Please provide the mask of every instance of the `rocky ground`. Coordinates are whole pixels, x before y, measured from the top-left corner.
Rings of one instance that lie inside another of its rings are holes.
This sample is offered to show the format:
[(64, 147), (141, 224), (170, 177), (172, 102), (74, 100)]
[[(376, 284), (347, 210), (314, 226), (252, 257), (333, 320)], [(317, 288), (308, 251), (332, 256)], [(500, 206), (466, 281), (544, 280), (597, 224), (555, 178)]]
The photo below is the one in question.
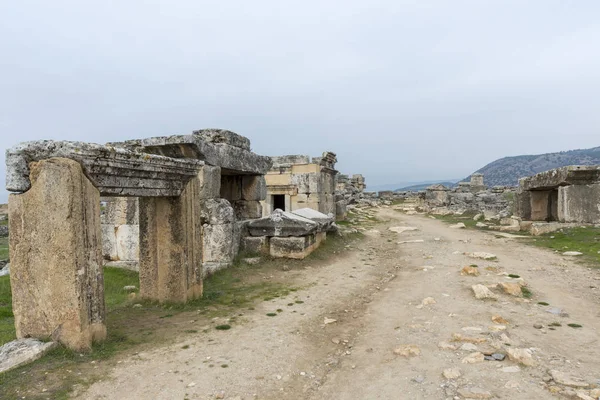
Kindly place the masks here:
[[(378, 210), (379, 223), (365, 233), (366, 237), (357, 248), (351, 247), (326, 265), (287, 272), (291, 284), (305, 288), (282, 298), (266, 301), (246, 312), (231, 330), (188, 335), (173, 344), (122, 358), (108, 370), (104, 379), (74, 394), (79, 399), (432, 399), (494, 398), (515, 399), (571, 398), (592, 399), (600, 397), (600, 355), (599, 336), (600, 270), (577, 264), (575, 259), (523, 244), (512, 238), (498, 238), (492, 233), (452, 228), (441, 222), (419, 215), (405, 215), (388, 207)], [(485, 257), (488, 252), (490, 260), (472, 257)]]

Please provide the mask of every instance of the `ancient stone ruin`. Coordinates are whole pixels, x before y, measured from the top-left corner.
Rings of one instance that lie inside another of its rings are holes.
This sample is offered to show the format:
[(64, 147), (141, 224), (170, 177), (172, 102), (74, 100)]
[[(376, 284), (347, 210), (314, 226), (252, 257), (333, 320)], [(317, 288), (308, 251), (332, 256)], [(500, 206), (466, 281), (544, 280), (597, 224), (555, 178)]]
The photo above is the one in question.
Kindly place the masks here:
[[(262, 217), (260, 202), (266, 197), (265, 173), (271, 168), (272, 159), (251, 153), (249, 139), (225, 130), (201, 130), (189, 135), (161, 137), (102, 145), (78, 142), (42, 141), (24, 143), (7, 150), (7, 189), (14, 193), (9, 196), (9, 211), (12, 297), (17, 338), (50, 338), (76, 350), (88, 350), (93, 342), (106, 338), (103, 275), (103, 254), (118, 261), (135, 257), (123, 249), (135, 238), (134, 215), (138, 213), (140, 297), (161, 302), (182, 302), (202, 296), (202, 279), (207, 273), (230, 264), (237, 253), (249, 220)], [(106, 197), (104, 214), (101, 218), (101, 196)], [(129, 227), (127, 232), (120, 232), (124, 225)], [(111, 197), (126, 198), (109, 201)]]
[(524, 220), (535, 221), (596, 224), (600, 223), (600, 178), (600, 166), (568, 166), (540, 173), (520, 180), (516, 200), (516, 215)]
[(265, 175), (267, 194), (266, 199), (262, 202), (263, 214), (267, 216), (277, 209), (288, 212), (304, 208), (310, 208), (327, 215), (336, 213), (335, 195), (336, 187), (336, 176), (339, 172), (334, 168), (337, 161), (336, 155), (331, 152), (326, 152), (320, 157), (313, 157), (298, 155), (294, 155), (271, 157), (273, 162), (272, 168)]

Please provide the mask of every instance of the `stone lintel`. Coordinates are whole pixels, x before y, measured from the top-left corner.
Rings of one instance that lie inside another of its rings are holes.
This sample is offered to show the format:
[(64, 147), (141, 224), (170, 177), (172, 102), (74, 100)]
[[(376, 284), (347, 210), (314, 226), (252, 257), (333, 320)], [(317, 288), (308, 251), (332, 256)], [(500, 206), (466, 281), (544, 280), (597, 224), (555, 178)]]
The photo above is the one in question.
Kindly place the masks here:
[(592, 166), (567, 166), (539, 173), (533, 176), (520, 179), (519, 183), (522, 190), (526, 190), (530, 191), (555, 189), (561, 186), (591, 184), (600, 182), (600, 165), (594, 165)]
[(135, 152), (122, 148), (79, 142), (42, 140), (42, 141), (24, 142), (6, 151), (6, 162), (7, 168), (6, 187), (9, 191), (23, 193), (31, 188), (29, 163), (58, 157), (77, 161), (82, 167), (85, 174), (103, 196), (169, 197), (180, 195), (188, 181), (197, 175), (204, 165), (203, 161), (175, 159), (162, 156)]
[(251, 236), (285, 237), (296, 236), (302, 236), (312, 234), (318, 231), (319, 225), (315, 222), (307, 218), (277, 209), (268, 217), (254, 220), (248, 223), (248, 231)]

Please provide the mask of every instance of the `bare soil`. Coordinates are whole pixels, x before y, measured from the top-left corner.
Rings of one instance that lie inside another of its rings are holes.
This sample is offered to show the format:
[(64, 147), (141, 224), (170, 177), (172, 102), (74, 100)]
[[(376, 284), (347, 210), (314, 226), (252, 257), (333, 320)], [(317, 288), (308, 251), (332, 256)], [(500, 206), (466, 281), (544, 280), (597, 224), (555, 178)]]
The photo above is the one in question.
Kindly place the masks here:
[[(312, 268), (297, 269), (284, 273), (292, 286), (305, 288), (286, 296), (262, 302), (250, 310), (245, 310), (230, 330), (219, 331), (212, 328), (206, 333), (180, 335), (164, 346), (125, 356), (99, 367), (107, 370), (104, 378), (73, 395), (79, 399), (455, 399), (466, 398), (542, 399), (575, 396), (578, 389), (552, 380), (548, 371), (555, 370), (572, 375), (589, 385), (580, 396), (592, 394), (591, 389), (600, 384), (600, 348), (598, 331), (600, 327), (600, 271), (577, 264), (575, 259), (484, 232), (452, 229), (443, 223), (423, 216), (407, 216), (387, 207), (377, 213), (382, 221), (366, 234), (359, 248), (348, 248), (331, 262)], [(510, 348), (530, 349), (534, 366), (526, 366), (509, 359), (466, 364), (461, 361), (475, 350), (443, 350), (437, 345), (444, 341), (460, 347), (464, 342), (452, 342), (453, 333), (484, 341), (475, 345), (481, 352), (506, 354)], [(509, 280), (504, 273), (521, 276), (532, 294), (531, 298), (511, 296), (493, 288), (499, 300), (477, 300), (470, 287), (476, 284), (490, 285)], [(464, 252), (488, 252), (498, 256), (494, 261), (475, 260), (466, 256)], [(415, 345), (420, 351), (419, 355), (406, 357), (393, 352), (407, 345)], [(478, 264), (479, 276), (460, 275), (461, 268), (471, 264)], [(458, 367), (461, 377), (448, 379), (443, 376), (443, 370)], [(411, 226), (419, 229), (398, 234), (387, 229), (394, 226)], [(492, 320), (493, 315), (504, 317), (506, 330)], [(202, 330), (195, 321), (189, 321), (190, 329)], [(412, 240), (424, 240), (416, 243), (397, 243)], [(572, 328), (567, 324), (580, 324), (582, 328)]]

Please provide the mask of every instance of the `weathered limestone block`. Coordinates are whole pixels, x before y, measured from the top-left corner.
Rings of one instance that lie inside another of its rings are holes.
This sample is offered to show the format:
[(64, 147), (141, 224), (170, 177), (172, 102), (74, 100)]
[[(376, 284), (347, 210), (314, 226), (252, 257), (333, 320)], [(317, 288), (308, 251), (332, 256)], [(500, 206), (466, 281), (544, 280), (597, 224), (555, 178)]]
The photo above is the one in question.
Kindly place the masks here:
[(242, 199), (242, 176), (238, 175), (221, 175), (221, 188), (220, 197), (228, 200), (231, 202), (237, 201)]
[(317, 247), (317, 243), (315, 234), (310, 234), (310, 235), (295, 237), (273, 237), (269, 240), (270, 252), (270, 256), (277, 258), (282, 258), (303, 259), (312, 253)]
[(252, 221), (248, 223), (248, 231), (251, 236), (280, 236), (284, 237), (289, 236), (297, 236), (308, 235), (314, 233), (318, 230), (318, 224), (312, 220), (290, 213), (284, 212), (280, 210), (275, 210), (270, 216)]
[(140, 295), (145, 298), (162, 302), (182, 302), (201, 297), (202, 293), (202, 231), (199, 195), (200, 191), (200, 179), (196, 177), (190, 181), (180, 197), (158, 198), (140, 198)]
[(248, 236), (242, 239), (242, 249), (243, 251), (251, 254), (255, 254), (268, 252), (268, 238), (265, 236), (256, 237)]
[(263, 209), (259, 201), (250, 201), (241, 200), (234, 202), (234, 207), (235, 213), (237, 220), (257, 219), (262, 217)]
[(246, 150), (250, 150), (250, 140), (245, 137), (230, 131), (221, 129), (205, 129), (201, 130), (197, 130), (193, 131), (193, 135), (197, 135), (207, 142), (216, 144), (223, 143)]
[(232, 262), (235, 255), (233, 251), (234, 231), (234, 224), (210, 225), (203, 225), (203, 246), (204, 250), (203, 259), (203, 263), (214, 262), (227, 264)]
[(200, 201), (199, 205), (201, 221), (202, 225), (206, 224), (213, 225), (228, 224), (234, 222), (234, 210), (230, 202), (225, 199), (207, 199)]
[(118, 260), (139, 260), (139, 224), (133, 225), (122, 225), (117, 227), (115, 235), (116, 237), (116, 247)]
[(308, 193), (320, 193), (324, 192), (323, 189), (323, 184), (322, 179), (320, 174), (309, 174), (308, 177)]
[(600, 184), (589, 184), (587, 185), (575, 185), (560, 187), (558, 193), (559, 201), (558, 218), (561, 222), (574, 223), (585, 223), (600, 224)]
[(200, 186), (199, 199), (215, 199), (220, 197), (221, 187), (221, 168), (217, 166), (213, 166), (205, 165), (201, 170), (198, 175), (199, 182)]
[(556, 188), (560, 186), (571, 185), (583, 185), (596, 183), (600, 181), (600, 166), (567, 166), (539, 173), (531, 177), (520, 179), (519, 184), (521, 190), (540, 190)]
[(515, 214), (524, 220), (531, 220), (531, 191), (526, 191), (518, 190), (515, 195)]
[(107, 260), (118, 260), (119, 258), (117, 250), (116, 229), (115, 225), (101, 224), (102, 250), (103, 258)]
[(544, 221), (548, 219), (549, 213), (549, 201), (550, 191), (530, 191), (531, 207), (531, 220), (536, 221)]
[(310, 177), (316, 175), (308, 173), (300, 173), (291, 175), (291, 184), (296, 186), (299, 194), (306, 194), (311, 193), (310, 184)]
[(248, 201), (261, 201), (266, 199), (267, 193), (267, 189), (265, 177), (260, 175), (251, 175), (247, 176), (242, 176), (242, 199)]
[(57, 346), (57, 342), (43, 342), (35, 339), (27, 338), (9, 342), (0, 347), (0, 374), (19, 367), (34, 361), (38, 359)]
[(344, 221), (347, 217), (347, 204), (345, 200), (341, 200), (336, 202), (336, 210), (335, 214), (336, 216), (336, 220)]
[(77, 161), (60, 158), (54, 158), (29, 164), (31, 188), (26, 193), (9, 195), (9, 208), (12, 300), (17, 337), (52, 338), (77, 351), (89, 350), (93, 341), (102, 340), (106, 337), (101, 235), (100, 224), (100, 193), (88, 179)]

